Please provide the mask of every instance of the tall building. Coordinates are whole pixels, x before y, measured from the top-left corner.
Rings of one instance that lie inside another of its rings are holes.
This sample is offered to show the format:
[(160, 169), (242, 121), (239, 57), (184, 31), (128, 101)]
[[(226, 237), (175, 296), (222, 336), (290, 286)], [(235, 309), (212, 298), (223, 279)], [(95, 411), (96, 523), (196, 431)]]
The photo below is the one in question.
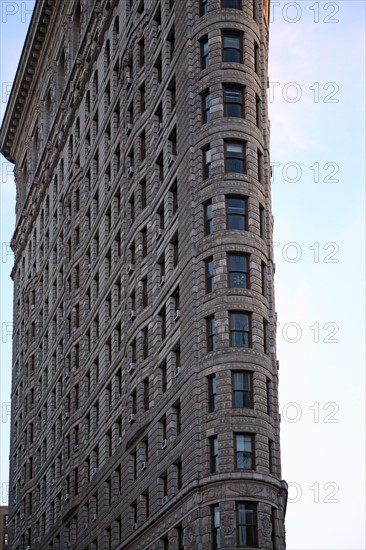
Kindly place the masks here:
[(276, 360), (268, 114), (267, 110), (268, 0), (37, 0), (1, 131), (0, 150), (16, 166), (16, 230), (11, 244), (14, 251), (14, 329), (10, 484), (10, 546), (12, 550), (211, 549), (253, 548), (283, 550), (286, 483), (281, 478), (278, 399), (278, 364)]
[(8, 511), (8, 507), (6, 506), (0, 506), (0, 550), (6, 550), (9, 548), (8, 541), (9, 543), (8, 524), (8, 518), (9, 520)]

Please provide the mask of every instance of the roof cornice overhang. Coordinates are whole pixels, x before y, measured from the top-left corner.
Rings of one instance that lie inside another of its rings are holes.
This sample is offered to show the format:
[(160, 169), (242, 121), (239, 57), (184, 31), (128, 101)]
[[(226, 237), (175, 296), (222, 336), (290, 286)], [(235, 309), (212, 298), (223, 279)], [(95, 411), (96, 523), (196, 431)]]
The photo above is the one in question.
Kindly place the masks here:
[(0, 151), (8, 161), (15, 163), (13, 147), (15, 138), (26, 101), (27, 95), (31, 86), (39, 59), (43, 43), (45, 39), (51, 15), (55, 5), (55, 0), (37, 0), (33, 13), (20, 60), (0, 131)]

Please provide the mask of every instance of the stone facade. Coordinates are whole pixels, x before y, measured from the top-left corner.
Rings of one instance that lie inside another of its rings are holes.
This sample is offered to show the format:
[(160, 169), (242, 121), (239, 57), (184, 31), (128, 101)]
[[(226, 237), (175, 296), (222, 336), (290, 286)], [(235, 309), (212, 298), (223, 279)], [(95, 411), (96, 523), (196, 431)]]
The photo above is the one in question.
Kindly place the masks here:
[(10, 547), (14, 550), (74, 548), (78, 550), (255, 548), (283, 550), (287, 484), (281, 480), (278, 399), (278, 363), (276, 359), (268, 116), (267, 109), (268, 2), (257, 0), (228, 1), (168, 0), (38, 0), (0, 135), (1, 152), (15, 164), (17, 225), (12, 243), (14, 254), (14, 325), (10, 497)]

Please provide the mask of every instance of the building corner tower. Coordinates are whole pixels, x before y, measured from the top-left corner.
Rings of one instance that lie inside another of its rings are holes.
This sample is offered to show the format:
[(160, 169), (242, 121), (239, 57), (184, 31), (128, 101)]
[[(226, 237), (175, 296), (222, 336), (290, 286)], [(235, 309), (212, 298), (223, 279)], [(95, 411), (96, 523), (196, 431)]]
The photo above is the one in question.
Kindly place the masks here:
[(16, 194), (16, 227), (12, 243), (14, 254), (14, 316), (9, 533), (11, 550), (138, 550), (285, 549), (286, 484), (281, 478), (277, 360), (267, 95), (268, 35), (268, 0), (37, 0), (0, 135), (0, 150), (15, 166)]

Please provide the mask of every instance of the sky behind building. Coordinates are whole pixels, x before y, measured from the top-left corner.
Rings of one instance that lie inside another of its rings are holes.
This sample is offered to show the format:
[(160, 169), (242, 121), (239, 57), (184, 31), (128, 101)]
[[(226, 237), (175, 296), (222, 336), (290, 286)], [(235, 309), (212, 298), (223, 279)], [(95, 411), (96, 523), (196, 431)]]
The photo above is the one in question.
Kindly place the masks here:
[[(271, 130), (272, 186), (273, 210), (275, 218), (276, 306), (278, 313), (278, 356), (280, 363), (280, 399), (283, 477), (289, 484), (289, 502), (287, 512), (287, 549), (292, 550), (360, 550), (366, 547), (364, 536), (364, 412), (364, 175), (363, 155), (365, 148), (364, 103), (365, 85), (365, 2), (348, 0), (335, 2), (272, 2), (271, 12), (269, 90)], [(1, 384), (1, 503), (7, 502), (7, 490), (10, 416), (12, 284), (9, 276), (13, 262), (8, 244), (14, 228), (15, 191), (11, 165), (1, 157), (1, 326), (2, 332), (0, 380)], [(33, 1), (3, 2), (1, 6), (1, 115), (3, 115), (31, 16)]]

